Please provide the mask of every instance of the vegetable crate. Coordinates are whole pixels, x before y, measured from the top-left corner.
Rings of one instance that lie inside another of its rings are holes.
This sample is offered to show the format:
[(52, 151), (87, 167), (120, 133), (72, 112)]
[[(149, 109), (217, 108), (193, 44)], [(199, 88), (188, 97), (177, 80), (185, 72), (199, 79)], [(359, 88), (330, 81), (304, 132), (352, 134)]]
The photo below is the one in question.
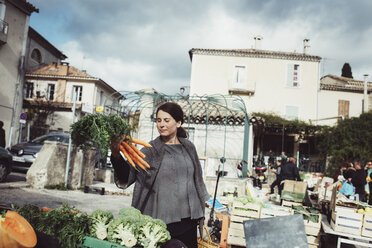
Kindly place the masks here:
[(332, 214), (331, 226), (335, 231), (347, 233), (357, 235), (361, 235), (361, 231), (363, 223), (363, 214), (355, 212), (355, 209), (351, 208), (347, 208), (337, 207), (336, 210), (338, 211), (333, 211)]
[(372, 214), (365, 214), (364, 217), (363, 221), (363, 225), (361, 235), (367, 237), (372, 237)]
[(307, 241), (309, 245), (309, 247), (318, 247), (320, 242), (321, 223), (321, 215), (319, 212), (318, 217), (318, 222), (314, 222), (309, 220), (305, 220), (304, 218), (304, 224), (305, 230), (307, 237)]
[(305, 198), (307, 187), (307, 182), (289, 180), (285, 180), (284, 182), (284, 186), (281, 195), (281, 199), (294, 202), (298, 202), (302, 203)]
[(260, 218), (267, 218), (281, 216), (293, 215), (293, 212), (291, 208), (285, 207), (280, 207), (280, 206), (273, 209), (274, 208), (262, 208), (261, 211)]
[(313, 236), (319, 236), (321, 228), (321, 215), (319, 212), (318, 217), (318, 222), (314, 222), (309, 220), (304, 220), (305, 231), (308, 236), (310, 235)]
[(302, 206), (303, 204), (298, 202), (283, 200), (282, 199), (282, 203), (281, 206), (286, 207), (298, 206)]
[(257, 204), (249, 203), (244, 204), (238, 201), (234, 201), (233, 204), (230, 219), (230, 224), (227, 241), (228, 245), (232, 245), (241, 246), (245, 247), (246, 245), (244, 230), (243, 222), (244, 220), (255, 219), (260, 218), (261, 210), (261, 206)]
[(91, 237), (87, 236), (85, 236), (84, 239), (83, 244), (81, 244), (77, 247), (82, 248), (127, 248), (127, 247), (117, 244)]

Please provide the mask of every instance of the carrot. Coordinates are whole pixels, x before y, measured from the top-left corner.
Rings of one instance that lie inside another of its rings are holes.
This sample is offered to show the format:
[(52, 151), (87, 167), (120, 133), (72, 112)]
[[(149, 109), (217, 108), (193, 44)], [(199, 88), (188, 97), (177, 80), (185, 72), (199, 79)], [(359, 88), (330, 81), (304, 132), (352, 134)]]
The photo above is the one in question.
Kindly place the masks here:
[(143, 170), (147, 172), (146, 168), (145, 167), (138, 159), (140, 157), (132, 157), (133, 161)]
[(124, 147), (128, 152), (131, 156), (132, 158), (134, 157), (136, 157), (134, 158), (140, 162), (140, 164), (142, 164), (148, 168), (150, 168), (150, 164), (149, 166), (148, 163), (143, 160), (135, 151), (136, 150), (133, 150), (129, 144), (125, 142), (122, 142), (122, 145), (124, 145)]
[(134, 168), (137, 170), (137, 169), (133, 161), (126, 150), (125, 150), (123, 146), (120, 145), (119, 148), (120, 146), (120, 150), (124, 156), (132, 166)]
[(145, 158), (146, 157), (145, 154), (140, 151), (135, 145), (131, 144), (129, 144), (131, 147), (140, 157)]
[(47, 212), (52, 211), (52, 209), (44, 206), (44, 207), (41, 208), (42, 212)]
[(131, 137), (127, 136), (127, 140), (128, 139), (132, 142), (137, 144), (142, 145), (146, 147), (152, 147), (150, 144), (144, 141)]

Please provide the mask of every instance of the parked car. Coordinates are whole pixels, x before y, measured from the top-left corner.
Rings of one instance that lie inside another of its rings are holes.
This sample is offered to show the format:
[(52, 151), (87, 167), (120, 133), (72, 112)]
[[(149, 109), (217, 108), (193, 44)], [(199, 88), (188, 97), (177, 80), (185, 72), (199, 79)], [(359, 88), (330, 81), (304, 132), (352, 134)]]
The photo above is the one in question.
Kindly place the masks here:
[(12, 163), (13, 165), (12, 158), (12, 154), (7, 150), (2, 147), (0, 147), (0, 182), (6, 181), (5, 180), (10, 172), (12, 171)]
[(26, 172), (35, 160), (45, 141), (55, 141), (65, 143), (69, 143), (69, 134), (64, 133), (60, 132), (52, 132), (47, 134), (46, 134), (36, 138), (28, 142), (22, 142), (15, 145), (10, 148), (10, 151), (12, 155), (13, 165), (13, 170), (17, 171)]

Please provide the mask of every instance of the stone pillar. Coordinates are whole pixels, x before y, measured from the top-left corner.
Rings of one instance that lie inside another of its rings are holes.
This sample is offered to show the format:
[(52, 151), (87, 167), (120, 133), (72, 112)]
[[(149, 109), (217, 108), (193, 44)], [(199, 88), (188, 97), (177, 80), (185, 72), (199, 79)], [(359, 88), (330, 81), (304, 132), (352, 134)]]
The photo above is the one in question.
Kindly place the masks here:
[[(67, 159), (68, 144), (56, 142), (46, 141), (38, 155), (35, 161), (28, 170), (26, 177), (27, 182), (34, 188), (43, 188), (47, 185), (51, 185), (64, 184), (65, 180), (66, 161)], [(74, 148), (71, 153), (71, 161), (69, 175), (69, 185), (75, 189), (79, 187), (80, 177), (82, 171), (82, 182), (80, 186), (89, 185), (93, 183), (95, 163), (96, 154), (96, 150), (92, 149), (83, 153), (83, 152)], [(82, 156), (84, 156), (83, 163), (83, 170), (81, 170), (82, 166)]]

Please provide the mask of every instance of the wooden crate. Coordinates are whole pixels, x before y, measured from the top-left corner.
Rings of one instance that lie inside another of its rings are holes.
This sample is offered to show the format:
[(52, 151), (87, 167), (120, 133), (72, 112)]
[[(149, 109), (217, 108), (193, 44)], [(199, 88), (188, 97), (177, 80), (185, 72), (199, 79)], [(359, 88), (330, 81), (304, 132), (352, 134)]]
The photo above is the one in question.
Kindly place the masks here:
[(318, 236), (320, 234), (321, 226), (321, 214), (318, 214), (318, 222), (316, 223), (311, 221), (305, 220), (304, 221), (304, 225), (306, 234), (309, 235), (314, 236)]
[(243, 221), (251, 219), (256, 219), (260, 217), (261, 209), (261, 205), (249, 203), (245, 204), (234, 200), (230, 217), (230, 223), (227, 241), (228, 245), (242, 246), (246, 248), (246, 243), (245, 239)]
[(361, 236), (363, 236), (367, 237), (372, 238), (372, 228), (370, 228), (362, 227)]
[(233, 204), (231, 214), (233, 216), (239, 216), (247, 218), (260, 218), (261, 206), (262, 205), (250, 203), (244, 204), (238, 201), (234, 201)]
[(244, 247), (246, 246), (246, 242), (244, 232), (244, 228), (243, 223), (231, 222), (230, 221), (229, 234), (228, 232), (227, 244), (230, 245), (242, 246)]
[(293, 211), (291, 208), (285, 207), (278, 207), (274, 209), (270, 208), (262, 208), (261, 211), (260, 218), (267, 218), (281, 216), (293, 215)]
[(317, 236), (307, 235), (307, 241), (310, 247), (310, 245), (311, 245), (315, 247), (318, 247), (320, 243), (320, 235)]
[(363, 223), (363, 227), (365, 227), (369, 229), (372, 229), (372, 214), (370, 213), (365, 213), (364, 216)]
[(319, 246), (320, 245), (312, 244), (308, 244), (308, 248), (318, 248)]
[(282, 200), (282, 202), (281, 206), (288, 207), (297, 206), (301, 206), (304, 204), (297, 202), (290, 201), (284, 200)]
[(346, 209), (338, 208), (336, 206), (337, 212), (333, 210), (332, 215), (331, 226), (335, 231), (347, 233), (357, 235), (361, 235), (361, 231), (363, 223), (363, 214), (358, 213), (350, 211), (350, 209)]

